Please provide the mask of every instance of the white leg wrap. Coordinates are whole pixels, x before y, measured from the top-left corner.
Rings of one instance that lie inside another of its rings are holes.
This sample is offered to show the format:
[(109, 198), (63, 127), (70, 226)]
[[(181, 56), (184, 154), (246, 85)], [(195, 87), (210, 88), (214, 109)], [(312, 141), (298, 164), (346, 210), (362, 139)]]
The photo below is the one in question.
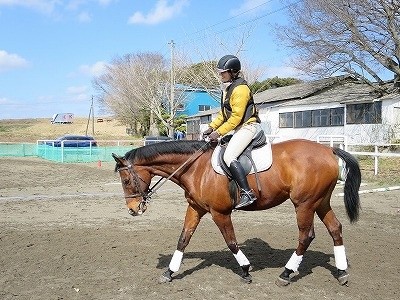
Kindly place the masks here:
[(348, 267), (347, 260), (345, 252), (345, 248), (344, 245), (340, 245), (342, 246), (334, 246), (334, 254), (335, 262), (337, 269), (342, 270), (346, 270)]
[(179, 270), (182, 260), (183, 256), (183, 252), (179, 251), (180, 250), (175, 250), (175, 251), (169, 265), (169, 269), (173, 272), (177, 272)]
[(286, 268), (295, 272), (297, 272), (299, 266), (302, 261), (303, 257), (303, 255), (299, 256), (294, 252), (289, 260), (285, 266)]
[(250, 263), (247, 258), (240, 249), (237, 254), (233, 254), (235, 258), (240, 266), (249, 265)]

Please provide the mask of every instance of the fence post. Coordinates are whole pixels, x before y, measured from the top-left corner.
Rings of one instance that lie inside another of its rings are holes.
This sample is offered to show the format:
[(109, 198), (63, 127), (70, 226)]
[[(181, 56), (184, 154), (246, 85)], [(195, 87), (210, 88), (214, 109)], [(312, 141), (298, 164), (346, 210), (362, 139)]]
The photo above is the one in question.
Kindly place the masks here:
[[(343, 167), (343, 162), (340, 158), (338, 161), (340, 174), (342, 173)], [(342, 143), (340, 143), (339, 146), (339, 148), (343, 150), (343, 148), (344, 148)]]
[(378, 145), (375, 145), (375, 151), (374, 151), (376, 155), (374, 157), (374, 175), (376, 176), (378, 173), (378, 154), (377, 156), (378, 152)]
[(61, 146), (61, 163), (65, 162), (64, 161), (64, 141), (61, 141), (60, 148)]

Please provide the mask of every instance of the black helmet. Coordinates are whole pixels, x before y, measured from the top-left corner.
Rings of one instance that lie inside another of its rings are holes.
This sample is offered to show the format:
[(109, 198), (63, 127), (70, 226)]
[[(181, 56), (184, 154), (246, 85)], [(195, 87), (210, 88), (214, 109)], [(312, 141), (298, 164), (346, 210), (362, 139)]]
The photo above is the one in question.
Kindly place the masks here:
[(236, 56), (232, 55), (225, 55), (219, 60), (217, 66), (217, 70), (220, 72), (228, 71), (230, 70), (234, 73), (236, 73), (240, 71), (241, 69), (241, 64), (239, 60)]

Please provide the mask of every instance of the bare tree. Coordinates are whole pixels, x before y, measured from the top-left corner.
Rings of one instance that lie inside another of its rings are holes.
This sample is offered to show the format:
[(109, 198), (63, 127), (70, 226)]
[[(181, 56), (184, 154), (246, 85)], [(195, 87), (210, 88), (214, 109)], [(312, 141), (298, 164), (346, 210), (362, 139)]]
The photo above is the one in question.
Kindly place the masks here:
[[(215, 48), (205, 44), (202, 51), (198, 50), (200, 57), (200, 62), (194, 63), (187, 56), (182, 48), (173, 55), (169, 66), (161, 54), (150, 53), (128, 54), (122, 57), (116, 58), (107, 68), (105, 74), (95, 79), (94, 85), (100, 92), (99, 98), (102, 103), (117, 116), (120, 120), (134, 128), (135, 132), (143, 134), (150, 132), (150, 134), (157, 134), (155, 130), (156, 119), (167, 128), (169, 136), (173, 136), (174, 123), (179, 109), (185, 106), (191, 90), (201, 89), (205, 90), (218, 102), (220, 97), (219, 83), (220, 79), (216, 71), (217, 60), (221, 56), (214, 54), (215, 49), (228, 48), (227, 44), (220, 41)], [(231, 37), (230, 41), (234, 41), (235, 45), (230, 48), (236, 51), (225, 51), (223, 55), (230, 53), (238, 55), (243, 49), (247, 35), (243, 34), (241, 38), (237, 39)], [(260, 72), (250, 72), (250, 68), (246, 69), (246, 75), (250, 74), (251, 81), (256, 81)], [(245, 59), (241, 59), (243, 66), (248, 66)], [(173, 48), (175, 43), (171, 41)], [(213, 54), (208, 53), (209, 49)]]
[(292, 5), (290, 9), (290, 25), (284, 26), (279, 26), (277, 31), (280, 39), (282, 40), (298, 54), (292, 63), (295, 67), (309, 75), (320, 77), (327, 77), (339, 72), (348, 73), (370, 84), (374, 81), (383, 87), (384, 81), (381, 75), (383, 69), (393, 73), (395, 80), (395, 86), (400, 83), (400, 0), (303, 0), (297, 5)]
[[(185, 67), (183, 73), (185, 81), (189, 81), (194, 85), (205, 89), (212, 97), (215, 93), (216, 89), (219, 89), (220, 79), (216, 70), (217, 61), (224, 55), (231, 54), (238, 56), (242, 64), (243, 75), (249, 84), (256, 82), (265, 74), (266, 68), (265, 66), (251, 64), (245, 54), (248, 41), (253, 33), (254, 26), (250, 25), (232, 32), (230, 27), (228, 35), (224, 30), (218, 34), (214, 32), (206, 32), (192, 43), (191, 42), (181, 45), (181, 50), (178, 57)], [(191, 58), (188, 58), (184, 53), (192, 53)], [(196, 56), (196, 60), (191, 59)]]
[(173, 120), (176, 114), (176, 111), (183, 101), (184, 94), (180, 93), (175, 93), (175, 100), (170, 102), (171, 88), (170, 71), (164, 58), (160, 54), (150, 53), (140, 53), (138, 54), (128, 54), (122, 57), (117, 58), (108, 66), (105, 74), (95, 80), (95, 85), (101, 93), (100, 98), (103, 104), (116, 114), (118, 118), (122, 120), (128, 124), (132, 124), (132, 120), (145, 126), (141, 133), (159, 134), (156, 127), (156, 119), (168, 129), (169, 136), (173, 134)]

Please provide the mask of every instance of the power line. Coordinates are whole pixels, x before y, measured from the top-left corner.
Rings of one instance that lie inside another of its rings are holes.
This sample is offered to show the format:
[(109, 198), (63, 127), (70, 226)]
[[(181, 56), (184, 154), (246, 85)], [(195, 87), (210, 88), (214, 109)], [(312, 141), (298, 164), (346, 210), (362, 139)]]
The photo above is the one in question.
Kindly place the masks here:
[(221, 24), (229, 21), (237, 17), (247, 13), (268, 3), (273, 1), (274, 0), (269, 0), (252, 8), (242, 12), (236, 15), (224, 20), (207, 27), (199, 30), (192, 33), (192, 35), (194, 35), (203, 31), (205, 31), (213, 27), (217, 26)]
[[(206, 34), (201, 37), (195, 39), (205, 39), (205, 37), (213, 35), (218, 35), (247, 25), (251, 23), (257, 22), (260, 20), (270, 16), (276, 13), (287, 9), (300, 3), (303, 0), (298, 0), (293, 2), (262, 15), (258, 16), (247, 21), (221, 30), (217, 32)], [(217, 26), (232, 20), (240, 16), (248, 13), (264, 5), (273, 1), (274, 0), (268, 0), (254, 7), (240, 13), (236, 15), (211, 25), (196, 31), (188, 35), (187, 37), (180, 40), (181, 43), (194, 40), (194, 35), (199, 35), (199, 34)], [(167, 46), (167, 42), (166, 45), (160, 48), (159, 52), (163, 51), (166, 54), (168, 50)]]
[(298, 0), (298, 1), (291, 3), (285, 6), (279, 8), (268, 13), (257, 17), (242, 23), (228, 28), (223, 30), (216, 33), (214, 34), (220, 34), (243, 26), (249, 24), (269, 16), (273, 14), (284, 10), (288, 8), (297, 4), (303, 0)]
[[(247, 13), (248, 13), (264, 5), (273, 1), (275, 0), (268, 0), (256, 6), (237, 14), (227, 19), (221, 21), (214, 24), (201, 29), (194, 32), (189, 35), (190, 36), (196, 35), (202, 32), (204, 32), (212, 28), (229, 21)], [(180, 41), (183, 42), (186, 40), (192, 40), (192, 38), (185, 39), (185, 38)], [(165, 48), (163, 47), (157, 52), (161, 52), (161, 49)]]

